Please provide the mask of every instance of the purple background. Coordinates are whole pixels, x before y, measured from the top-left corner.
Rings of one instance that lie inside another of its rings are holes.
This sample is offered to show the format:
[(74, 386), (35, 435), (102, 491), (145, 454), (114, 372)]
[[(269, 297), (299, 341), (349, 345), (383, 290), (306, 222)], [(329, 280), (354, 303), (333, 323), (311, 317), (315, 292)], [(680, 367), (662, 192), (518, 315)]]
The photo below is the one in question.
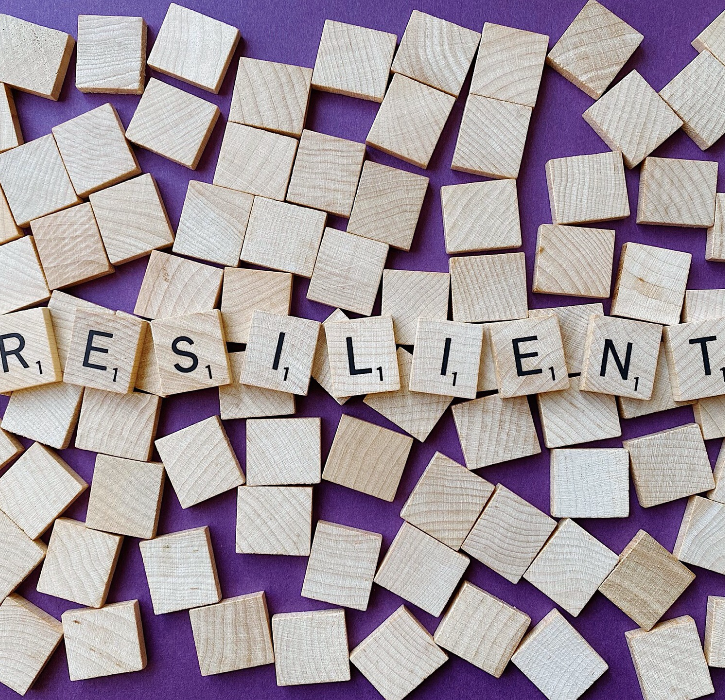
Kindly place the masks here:
[[(239, 55), (312, 67), (325, 18), (364, 25), (402, 35), (413, 7), (480, 31), (484, 20), (549, 34), (552, 46), (580, 9), (584, 0), (435, 1), (412, 4), (387, 0), (331, 0), (320, 2), (186, 0), (185, 4), (238, 27), (243, 37), (218, 97), (166, 77), (162, 79), (220, 105), (223, 114), (195, 173), (141, 149), (136, 150), (142, 169), (155, 175), (174, 226), (178, 221), (189, 178), (211, 181), (222, 137)], [(380, 697), (354, 667), (350, 684), (314, 687), (276, 688), (273, 665), (205, 678), (200, 677), (187, 611), (154, 617), (137, 542), (127, 537), (107, 601), (140, 600), (149, 663), (144, 672), (70, 684), (63, 647), (56, 653), (31, 692), (30, 697), (125, 698), (147, 694), (159, 698), (257, 697), (261, 698)], [(235, 554), (235, 491), (229, 492), (183, 512), (169, 484), (162, 505), (159, 534), (209, 524), (224, 598), (265, 589), (271, 613), (329, 607), (299, 596), (307, 559)], [(608, 150), (580, 116), (593, 100), (547, 67), (531, 123), (519, 181), (520, 209), (529, 280), (532, 274), (537, 226), (551, 220), (543, 165), (551, 158)], [(635, 68), (658, 91), (696, 55), (689, 42), (723, 9), (719, 1), (608, 0), (607, 5), (646, 37), (620, 76)], [(436, 449), (460, 461), (463, 457), (449, 410), (424, 444), (415, 442), (394, 504), (324, 482), (315, 488), (314, 517), (383, 533), (385, 552), (400, 525), (399, 510)], [(440, 185), (476, 180), (449, 169), (468, 88), (467, 80), (426, 173), (432, 179), (411, 253), (390, 250), (387, 267), (447, 272), (439, 198)], [(637, 625), (598, 593), (576, 620), (566, 616), (609, 664), (610, 669), (590, 690), (586, 698), (639, 697), (639, 688), (623, 634)], [(704, 261), (705, 231), (635, 225), (639, 171), (627, 172), (632, 217), (612, 225), (617, 231), (616, 265), (621, 245), (629, 239), (693, 253), (689, 288), (724, 287), (723, 267)], [(77, 35), (77, 14), (142, 15), (148, 23), (150, 47), (166, 12), (167, 2), (30, 1), (0, 3), (2, 11)], [(135, 96), (86, 95), (75, 90), (74, 58), (58, 103), (18, 92), (15, 99), (26, 141), (48, 134), (52, 127), (111, 99), (126, 126), (139, 99)], [(416, 698), (451, 698), (469, 694), (504, 698), (541, 697), (539, 691), (511, 664), (498, 681), (454, 656), (412, 695)], [(672, 549), (686, 502), (682, 500), (643, 511), (632, 490), (630, 518), (619, 520), (582, 520), (581, 525), (618, 553), (641, 527)], [(378, 109), (375, 103), (313, 91), (306, 127), (363, 142)], [(549, 457), (545, 448), (541, 455), (490, 467), (479, 473), (492, 482), (501, 482), (548, 513)], [(118, 267), (113, 276), (69, 290), (82, 298), (132, 313), (146, 264), (144, 259)], [(527, 612), (536, 624), (554, 605), (525, 580), (514, 586), (473, 559), (465, 578)], [(210, 390), (164, 399), (158, 437), (218, 413), (217, 391)], [(374, 585), (367, 613), (346, 610), (350, 648), (354, 647), (402, 603), (395, 595)], [(697, 579), (664, 617), (692, 614), (703, 635), (707, 594), (725, 595), (725, 579), (696, 567)], [(298, 401), (298, 416), (323, 416), (323, 449), (326, 456), (342, 409), (313, 381), (309, 396)], [(686, 407), (621, 423), (625, 439), (692, 422), (692, 409)], [(661, 156), (722, 160), (725, 138), (704, 154), (681, 130), (654, 153)], [(292, 314), (323, 320), (331, 309), (306, 300), (307, 280), (296, 278)], [(18, 591), (55, 616), (77, 605), (36, 593), (37, 570)], [(70, 448), (61, 454), (88, 482), (92, 478), (94, 454)], [(226, 426), (240, 460), (244, 460), (245, 422), (228, 420)], [(342, 411), (393, 428), (390, 424), (356, 398)], [(554, 306), (586, 300), (529, 294), (530, 307)], [(369, 149), (370, 159), (417, 172), (417, 168)], [(84, 520), (88, 494), (70, 508), (66, 515)], [(725, 671), (712, 670), (717, 695), (725, 697)], [(439, 621), (411, 605), (414, 613), (431, 632)], [(714, 463), (720, 441), (711, 441), (707, 448)], [(0, 685), (0, 699), (17, 696)], [(608, 440), (595, 446), (620, 446), (620, 440)], [(345, 221), (332, 219), (332, 225), (344, 229)], [(0, 396), (0, 413), (8, 401)]]

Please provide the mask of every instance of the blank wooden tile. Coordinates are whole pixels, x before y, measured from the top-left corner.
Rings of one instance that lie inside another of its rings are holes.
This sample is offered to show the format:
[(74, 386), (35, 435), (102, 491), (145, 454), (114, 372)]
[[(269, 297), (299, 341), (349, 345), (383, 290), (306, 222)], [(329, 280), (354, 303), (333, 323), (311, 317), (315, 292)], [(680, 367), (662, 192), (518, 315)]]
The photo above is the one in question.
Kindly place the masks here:
[(635, 69), (583, 113), (584, 119), (613, 151), (621, 151), (626, 166), (631, 169), (638, 164), (682, 126), (682, 121), (668, 105)]
[(713, 693), (714, 689), (696, 625), (692, 617), (682, 616), (662, 623), (650, 631), (636, 629), (624, 633), (643, 696), (647, 700), (664, 700), (675, 697), (688, 698), (698, 698)]
[(723, 478), (723, 474), (725, 471), (725, 450), (722, 449), (722, 442), (721, 444), (713, 474), (715, 482), (715, 488), (707, 492), (707, 497), (721, 503), (725, 503), (725, 491), (724, 493), (725, 481)]
[(725, 49), (723, 29), (725, 18), (721, 12), (715, 19), (710, 22), (691, 43), (693, 47), (699, 52), (708, 51), (721, 61), (725, 58)]
[(46, 301), (50, 295), (45, 275), (41, 266), (34, 240), (32, 236), (26, 236), (4, 244), (0, 247), (0, 265), (5, 273), (0, 281), (0, 313), (4, 314)]
[[(19, 440), (1, 427), (0, 429), (0, 468), (4, 467), (17, 456), (23, 452), (25, 448)], [(5, 414), (3, 416), (2, 424), (5, 425), (8, 411), (6, 406)]]
[(156, 440), (155, 445), (182, 508), (187, 508), (244, 484), (245, 478), (224, 427), (218, 416), (213, 416)]
[(126, 130), (127, 139), (137, 145), (193, 170), (196, 168), (220, 113), (219, 109), (215, 104), (151, 77)]
[[(698, 424), (705, 440), (725, 437), (725, 396), (720, 396), (705, 398), (694, 402), (693, 411), (696, 423)], [(678, 405), (685, 405), (693, 402), (682, 402)]]
[(687, 506), (683, 515), (677, 539), (672, 552), (681, 562), (719, 573), (725, 573), (725, 559), (722, 555), (722, 544), (725, 533), (725, 505), (710, 499), (692, 495), (688, 500)]
[[(17, 588), (38, 565), (44, 559), (46, 552), (46, 545), (41, 541), (34, 541), (12, 522), (10, 518), (0, 511), (0, 553), (3, 559), (3, 566), (0, 570), (0, 600), (4, 599)], [(4, 681), (0, 677), (0, 683)]]
[(236, 553), (299, 556), (308, 556), (310, 552), (312, 514), (312, 487), (261, 486), (255, 487), (243, 486), (238, 489), (236, 533)]
[(76, 63), (76, 87), (79, 91), (88, 93), (141, 94), (144, 88), (147, 36), (147, 25), (142, 17), (88, 15), (78, 15), (78, 37)]
[(336, 397), (333, 393), (332, 375), (330, 367), (326, 336), (325, 330), (328, 324), (348, 319), (347, 315), (339, 309), (336, 309), (321, 325), (315, 352), (315, 356), (312, 369), (312, 377), (339, 405), (343, 405), (347, 401), (349, 397)]
[(220, 602), (222, 598), (210, 536), (209, 528), (205, 526), (173, 533), (140, 542), (139, 547), (142, 557), (153, 606), (154, 614), (158, 615), (202, 606)]
[(15, 240), (23, 235), (23, 231), (16, 223), (4, 194), (0, 188), (0, 245)]
[(524, 674), (549, 700), (575, 700), (588, 690), (608, 669), (607, 663), (557, 610), (553, 608), (526, 636), (512, 657), (512, 663), (520, 669)]
[(496, 678), (501, 676), (531, 621), (528, 615), (467, 581), (465, 581), (436, 629), (434, 637), (437, 644)]
[(435, 617), (440, 616), (469, 564), (468, 557), (451, 549), (431, 536), (404, 522), (384, 558), (375, 577), (375, 583), (415, 605)]
[(22, 144), (23, 138), (13, 97), (10, 87), (0, 82), (0, 153)]
[(725, 316), (725, 289), (688, 289), (685, 293), (685, 299), (682, 311), (682, 323), (700, 321)]
[(326, 521), (320, 519), (317, 524), (301, 592), (302, 597), (360, 610), (367, 610), (369, 600), (383, 537), (379, 534)]
[[(714, 223), (707, 231), (705, 259), (712, 261), (725, 261), (725, 194), (717, 193), (715, 199)], [(685, 316), (682, 320), (688, 320)]]
[(59, 517), (54, 524), (46, 556), (37, 585), (38, 592), (68, 600), (89, 607), (98, 608), (104, 605), (121, 548), (122, 537), (86, 528), (83, 522)]
[[(140, 391), (153, 394), (160, 397), (166, 396), (162, 389), (158, 361), (154, 344), (153, 336), (149, 322), (143, 320), (141, 324), (145, 327), (144, 338), (135, 383), (135, 388)], [(115, 314), (122, 317), (127, 316), (135, 318), (132, 314), (128, 314), (122, 311), (117, 311)]]
[(620, 554), (619, 562), (612, 572), (602, 584), (599, 590), (604, 595), (643, 629), (650, 630), (679, 597), (696, 576), (647, 533), (641, 529)]
[(207, 676), (274, 663), (274, 658), (269, 617), (265, 593), (263, 591), (225, 599), (216, 604), (191, 609), (189, 613), (201, 675)]
[(23, 696), (31, 687), (63, 638), (63, 630), (60, 622), (20, 596), (14, 595), (7, 598), (0, 606), (0, 655), (3, 659), (3, 663), (0, 667), (0, 683)]
[(288, 686), (348, 681), (350, 677), (348, 644), (344, 609), (308, 611), (272, 615), (272, 627), (275, 655), (275, 666), (277, 686)]
[(412, 438), (362, 420), (343, 414), (340, 419), (323, 472), (323, 479), (389, 502), (393, 501), (413, 442)]
[(708, 666), (720, 668), (725, 667), (725, 660), (723, 644), (725, 640), (725, 630), (723, 626), (725, 619), (723, 615), (724, 610), (723, 605), (725, 601), (722, 597), (708, 595), (706, 624), (705, 631), (704, 653)]
[(138, 599), (108, 605), (98, 609), (83, 609), (69, 610), (63, 613), (62, 618), (64, 637), (70, 680), (74, 681), (102, 677), (144, 670), (147, 662), (146, 653)]

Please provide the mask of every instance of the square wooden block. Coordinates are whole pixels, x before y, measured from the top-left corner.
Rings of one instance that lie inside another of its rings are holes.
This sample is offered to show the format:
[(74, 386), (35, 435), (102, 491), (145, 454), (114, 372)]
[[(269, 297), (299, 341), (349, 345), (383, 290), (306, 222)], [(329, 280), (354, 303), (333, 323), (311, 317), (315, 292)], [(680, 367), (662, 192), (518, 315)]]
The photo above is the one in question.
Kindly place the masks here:
[[(19, 440), (1, 427), (0, 429), (0, 470), (4, 467), (17, 456), (23, 452), (25, 448)], [(7, 406), (3, 417), (2, 424), (5, 425), (7, 417)], [(13, 392), (19, 396), (21, 392)]]
[(265, 593), (262, 591), (226, 599), (217, 604), (191, 609), (189, 613), (201, 675), (207, 676), (274, 663), (270, 623)]
[(44, 272), (42, 268), (34, 240), (32, 236), (26, 236), (4, 244), (0, 247), (0, 265), (5, 273), (0, 281), (0, 313), (5, 314), (48, 300), (50, 293)]
[(220, 602), (222, 598), (210, 536), (209, 528), (205, 526), (169, 534), (140, 542), (139, 545), (153, 605), (154, 614), (158, 615), (207, 605)]
[(682, 311), (682, 322), (685, 323), (717, 318), (725, 316), (725, 289), (688, 289), (685, 293), (685, 299)]
[(62, 619), (69, 674), (71, 681), (102, 677), (144, 670), (147, 662), (146, 653), (138, 599), (109, 605), (99, 609), (85, 609), (69, 610), (63, 613)]
[(343, 414), (340, 419), (323, 472), (323, 479), (381, 499), (390, 502), (394, 500), (406, 461), (413, 443), (412, 438), (362, 420)]
[(436, 618), (440, 616), (455, 590), (469, 563), (468, 557), (451, 549), (431, 536), (404, 522), (387, 552), (375, 577), (375, 583), (415, 605)]
[(722, 555), (720, 544), (725, 533), (725, 505), (709, 499), (698, 496), (692, 496), (688, 501), (682, 520), (676, 543), (673, 549), (673, 553), (681, 562), (719, 573), (725, 573), (725, 559)]
[[(0, 601), (4, 600), (9, 595), (25, 580), (44, 558), (47, 550), (46, 545), (41, 541), (33, 541), (18, 527), (14, 524), (10, 518), (0, 511), (0, 553), (4, 565), (0, 571)], [(0, 677), (0, 683), (4, 682)]]
[(725, 25), (725, 15), (721, 12), (708, 26), (704, 28), (690, 44), (699, 52), (708, 51), (721, 61), (725, 59), (725, 45), (723, 41), (723, 28)]
[(596, 0), (588, 0), (585, 5), (550, 51), (546, 60), (547, 64), (594, 99), (599, 99), (645, 37)]
[[(21, 237), (25, 234), (22, 229), (17, 225), (13, 216), (6, 198), (0, 188), (0, 245)], [(0, 127), (1, 132), (2, 127)]]
[[(725, 261), (725, 194), (719, 193), (716, 194), (714, 220), (713, 226), (707, 229), (706, 248), (705, 259), (711, 261)], [(687, 321), (687, 318), (682, 319)]]
[(713, 500), (723, 503), (725, 503), (725, 480), (722, 475), (725, 474), (725, 450), (722, 449), (722, 442), (713, 473), (715, 484), (715, 488), (707, 492), (707, 496)]
[(725, 396), (719, 396), (706, 398), (693, 402), (681, 402), (677, 405), (687, 405), (692, 403), (695, 420), (699, 426), (705, 440), (725, 437)]
[[(12, 93), (10, 87), (0, 82), (0, 153), (23, 144), (23, 137)], [(0, 241), (5, 242), (6, 238), (14, 225), (14, 220), (10, 219), (6, 219), (6, 211), (3, 211), (3, 222), (0, 226)], [(2, 209), (7, 210), (7, 202), (3, 201)], [(7, 226), (8, 231), (2, 230)]]
[(339, 397), (334, 395), (333, 390), (332, 377), (327, 346), (326, 334), (325, 329), (330, 323), (348, 319), (347, 315), (339, 309), (335, 309), (321, 325), (320, 332), (318, 338), (312, 370), (312, 377), (339, 405), (343, 405), (350, 397)]
[(725, 638), (725, 618), (724, 613), (725, 598), (716, 596), (708, 596), (705, 635), (704, 652), (708, 666), (719, 668), (725, 667), (725, 650), (724, 646)]
[(89, 529), (82, 522), (59, 517), (54, 524), (46, 556), (37, 585), (38, 592), (68, 600), (88, 607), (97, 608), (104, 606), (120, 551), (123, 537)]
[(219, 109), (215, 104), (151, 77), (126, 130), (127, 139), (137, 145), (170, 160), (193, 170), (196, 168), (220, 113)]

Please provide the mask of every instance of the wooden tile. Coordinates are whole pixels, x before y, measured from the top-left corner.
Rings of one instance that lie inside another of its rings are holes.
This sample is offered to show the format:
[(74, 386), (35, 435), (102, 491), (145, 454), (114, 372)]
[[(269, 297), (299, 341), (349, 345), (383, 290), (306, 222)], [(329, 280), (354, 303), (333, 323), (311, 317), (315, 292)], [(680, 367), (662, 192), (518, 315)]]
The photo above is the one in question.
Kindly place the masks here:
[(3, 57), (0, 61), (0, 81), (20, 90), (54, 100), (58, 100), (75, 43), (73, 37), (66, 33), (29, 22), (3, 13), (0, 17), (0, 53)]
[(723, 538), (725, 534), (725, 505), (710, 499), (692, 495), (688, 500), (687, 506), (683, 515), (677, 539), (672, 552), (681, 562), (719, 573), (725, 573), (725, 558), (721, 556)]
[(218, 93), (232, 57), (240, 38), (240, 34), (238, 29), (213, 18), (171, 2), (148, 58), (148, 65), (155, 70), (214, 93)]
[[(24, 446), (11, 434), (2, 428), (0, 428), (0, 469), (4, 467), (16, 457), (24, 451)], [(6, 406), (5, 414), (3, 415), (2, 424), (6, 424), (8, 410)]]
[[(145, 329), (144, 339), (135, 382), (135, 388), (141, 391), (154, 394), (161, 397), (165, 396), (161, 387), (159, 367), (153, 340), (153, 335), (148, 321), (141, 321)], [(125, 316), (125, 312), (118, 311), (116, 315)]]
[(302, 597), (364, 611), (367, 609), (383, 537), (380, 534), (325, 521), (320, 519), (317, 524), (301, 592)]
[[(725, 194), (717, 193), (715, 199), (714, 223), (707, 231), (705, 259), (711, 261), (725, 261)], [(682, 320), (688, 320), (685, 316)]]
[(288, 686), (348, 681), (350, 677), (348, 644), (344, 609), (332, 609), (307, 612), (296, 612), (272, 615), (272, 627), (275, 655), (275, 666), (277, 686)]
[(725, 62), (725, 45), (724, 41), (725, 37), (723, 30), (725, 20), (725, 16), (721, 12), (708, 26), (704, 28), (696, 38), (691, 42), (693, 47), (699, 52), (708, 51), (722, 62)]
[(667, 104), (637, 71), (633, 70), (623, 79), (583, 113), (584, 119), (613, 151), (621, 151), (626, 166), (631, 169), (638, 164), (682, 126), (682, 121)]
[(435, 617), (440, 616), (455, 590), (469, 563), (468, 557), (451, 549), (431, 536), (404, 522), (387, 552), (374, 579), (375, 583), (397, 595)]
[(454, 405), (452, 409), (454, 419), (467, 467), (471, 470), (523, 457), (539, 454), (541, 450), (527, 399), (523, 397), (504, 399), (497, 395), (493, 395)]
[(402, 700), (447, 661), (448, 657), (436, 644), (428, 632), (404, 606), (401, 606), (355, 648), (350, 652), (350, 661), (365, 677), (385, 700)]
[(205, 526), (176, 532), (149, 540), (140, 541), (139, 545), (152, 601), (154, 614), (158, 615), (202, 606), (220, 602), (222, 598), (210, 536), (209, 528)]
[(454, 103), (454, 97), (400, 74), (394, 75), (366, 139), (366, 145), (377, 149), (421, 168), (427, 168)]
[(310, 552), (312, 514), (312, 487), (261, 486), (257, 487), (242, 486), (238, 490), (236, 536), (236, 553), (299, 556), (308, 556)]
[[(705, 440), (725, 437), (725, 396), (718, 396), (701, 399), (694, 402), (693, 411), (696, 423), (698, 424)], [(679, 405), (685, 405), (692, 402), (684, 402)]]
[(23, 696), (31, 687), (63, 638), (63, 630), (60, 622), (20, 596), (14, 595), (7, 598), (0, 607), (0, 655), (4, 661), (0, 669), (0, 683)]
[(22, 144), (24, 140), (18, 118), (13, 96), (10, 87), (0, 82), (0, 153)]
[[(46, 545), (41, 541), (33, 541), (18, 527), (12, 522), (10, 518), (0, 511), (0, 553), (3, 558), (3, 566), (0, 570), (0, 601), (5, 599), (38, 565), (44, 559), (46, 552)], [(2, 671), (0, 669), (0, 683), (4, 682), (1, 677)]]
[(365, 421), (343, 414), (340, 419), (322, 475), (323, 479), (389, 502), (394, 500), (406, 461), (413, 442), (412, 438)]
[(78, 15), (78, 37), (76, 67), (76, 87), (79, 91), (87, 93), (141, 94), (144, 90), (147, 36), (147, 25), (142, 17), (88, 15)]
[(627, 631), (625, 635), (644, 700), (663, 700), (675, 697), (688, 698), (698, 698), (713, 693), (714, 689), (695, 621), (689, 616), (682, 616), (662, 623), (651, 631), (637, 630)]
[[(622, 156), (621, 152), (607, 152), (589, 155), (582, 155), (549, 160), (546, 164), (546, 174), (552, 219), (554, 224), (577, 224), (626, 218), (630, 213)], [(595, 0), (589, 0), (589, 4)]]
[(688, 289), (685, 293), (685, 298), (682, 311), (682, 323), (718, 318), (725, 315), (725, 289)]
[(600, 587), (600, 592), (645, 630), (650, 630), (679, 597), (695, 578), (694, 574), (648, 534), (644, 530), (640, 530), (625, 548), (620, 555), (618, 564)]
[(263, 591), (225, 599), (217, 604), (191, 609), (189, 613), (201, 675), (207, 676), (274, 663), (274, 658), (269, 617), (265, 593)]
[(491, 333), (494, 323), (482, 323), (483, 339), (477, 389), (478, 392), (497, 392), (497, 388), (495, 372), (495, 366), (493, 358), (493, 352), (491, 340)]
[(182, 508), (188, 508), (244, 484), (245, 478), (224, 427), (218, 416), (213, 416), (156, 440), (155, 445)]
[(338, 397), (334, 396), (333, 391), (332, 376), (330, 367), (326, 336), (326, 330), (327, 324), (348, 319), (347, 315), (339, 309), (336, 309), (321, 325), (315, 352), (315, 356), (312, 368), (312, 377), (339, 405), (343, 405), (347, 401), (349, 397)]
[(68, 600), (89, 607), (98, 608), (104, 605), (121, 548), (122, 537), (86, 528), (83, 522), (58, 517), (54, 524), (46, 556), (37, 585), (38, 592)]
[(44, 272), (41, 266), (34, 240), (32, 236), (25, 236), (0, 246), (0, 265), (5, 273), (0, 281), (0, 313), (4, 314), (46, 301), (50, 295)]
[(261, 197), (255, 197), (242, 249), (241, 260), (247, 263), (293, 273), (305, 277), (311, 277), (324, 229), (327, 215), (323, 212)]
[(84, 609), (68, 610), (62, 614), (63, 632), (70, 680), (74, 681), (102, 677), (144, 670), (147, 662), (146, 653), (138, 599), (108, 605), (98, 609)]
[(588, 449), (553, 449), (550, 458), (550, 509), (552, 516), (559, 518), (626, 518), (629, 514), (629, 453), (621, 448), (608, 448)]
[(724, 654), (725, 650), (723, 646), (725, 630), (723, 626), (725, 619), (723, 616), (723, 604), (725, 601), (722, 597), (714, 596), (708, 596), (705, 635), (704, 652), (708, 666), (719, 668), (725, 667), (725, 658)]
[(238, 266), (244, 237), (253, 199), (251, 195), (193, 180), (189, 183), (172, 252), (206, 261), (232, 267)]
[(524, 674), (549, 700), (575, 700), (588, 690), (608, 669), (607, 663), (557, 610), (553, 610), (539, 622), (526, 636), (512, 657), (512, 663), (520, 669)]
[(309, 68), (255, 59), (247, 57), (240, 57), (229, 113), (229, 121), (264, 129), (299, 138), (302, 132), (307, 111), (313, 70)]
[(215, 104), (151, 77), (126, 130), (126, 138), (133, 143), (192, 170), (196, 169), (220, 113), (219, 109)]
[(0, 190), (0, 245), (15, 240), (23, 235), (23, 231), (16, 223), (4, 193)]
[(721, 445), (716, 462), (713, 475), (715, 483), (715, 488), (707, 492), (707, 497), (712, 499), (721, 503), (725, 503), (725, 493), (724, 489), (725, 485), (725, 479), (723, 479), (723, 475), (725, 472), (725, 450), (722, 449), (722, 442)]

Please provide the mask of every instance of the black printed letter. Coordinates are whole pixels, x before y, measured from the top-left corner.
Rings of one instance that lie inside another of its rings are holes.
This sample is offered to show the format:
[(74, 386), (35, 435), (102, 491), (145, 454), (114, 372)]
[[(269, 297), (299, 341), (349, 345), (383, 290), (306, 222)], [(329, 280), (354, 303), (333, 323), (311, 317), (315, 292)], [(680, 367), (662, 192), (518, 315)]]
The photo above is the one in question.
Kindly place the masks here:
[(689, 340), (689, 344), (693, 345), (696, 344), (700, 344), (701, 348), (704, 370), (705, 375), (707, 376), (711, 375), (711, 369), (707, 344), (709, 342), (718, 340), (716, 336), (709, 336), (707, 337), (695, 338)]
[[(25, 346), (25, 339), (20, 333), (9, 333), (8, 334), (0, 335), (0, 357), (2, 364), (3, 372), (5, 373), (9, 372), (8, 359), (9, 355), (14, 355), (24, 369), (28, 369), (29, 365), (22, 356), (21, 353)], [(17, 340), (17, 347), (14, 349), (6, 349), (5, 341), (10, 339)]]
[(352, 337), (347, 337), (346, 341), (349, 369), (350, 376), (372, 373), (373, 371), (372, 367), (356, 369)]
[(186, 343), (190, 345), (194, 345), (194, 341), (190, 338), (186, 336), (179, 336), (173, 340), (171, 347), (173, 352), (177, 355), (182, 357), (191, 358), (191, 363), (189, 366), (185, 367), (177, 363), (173, 365), (176, 370), (182, 373), (191, 373), (197, 368), (199, 363), (196, 354), (187, 350), (183, 350), (178, 347), (179, 343)]
[(102, 371), (106, 371), (107, 367), (103, 365), (94, 364), (89, 361), (91, 352), (96, 352), (106, 354), (110, 351), (107, 348), (99, 347), (93, 345), (93, 341), (96, 336), (100, 337), (111, 338), (113, 337), (113, 333), (99, 331), (93, 330), (89, 330), (87, 340), (82, 366)]
[(521, 353), (519, 348), (520, 344), (533, 341), (538, 340), (538, 336), (534, 335), (535, 336), (530, 336), (512, 339), (514, 357), (518, 376), (523, 376), (540, 374), (543, 370), (540, 368), (536, 369), (524, 370), (522, 366), (522, 358), (538, 357), (539, 352)]

